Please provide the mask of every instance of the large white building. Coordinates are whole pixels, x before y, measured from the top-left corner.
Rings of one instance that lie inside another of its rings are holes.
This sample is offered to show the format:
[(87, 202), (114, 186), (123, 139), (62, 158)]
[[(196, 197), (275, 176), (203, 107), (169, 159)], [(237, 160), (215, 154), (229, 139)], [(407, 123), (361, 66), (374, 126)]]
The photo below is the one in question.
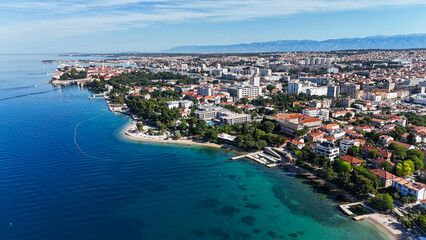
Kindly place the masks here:
[(317, 84), (307, 81), (304, 82), (296, 80), (294, 81), (290, 81), (288, 84), (287, 89), (287, 93), (290, 94), (296, 94), (305, 93), (309, 95), (311, 95), (326, 96), (328, 92), (328, 88), (325, 86), (318, 87)]
[(340, 145), (339, 146), (340, 152), (346, 154), (349, 148), (351, 148), (353, 146), (358, 146), (358, 147), (360, 146), (360, 142), (352, 140), (353, 139), (342, 139), (344, 140), (340, 141)]
[(232, 125), (240, 123), (250, 122), (251, 120), (251, 116), (247, 114), (228, 113), (223, 113), (219, 118), (222, 126), (227, 124)]
[(210, 87), (206, 86), (207, 87), (201, 87), (201, 86), (197, 88), (197, 94), (203, 96), (210, 96), (214, 95), (214, 89)]
[(340, 93), (340, 87), (335, 85), (331, 85), (327, 87), (327, 97), (338, 97)]
[(172, 109), (182, 107), (188, 108), (193, 105), (193, 101), (187, 100), (183, 100), (181, 101), (170, 101), (166, 102), (167, 107), (170, 109)]
[(402, 195), (407, 196), (407, 195), (411, 195), (415, 196), (417, 200), (425, 200), (426, 198), (426, 188), (425, 190), (426, 185), (421, 183), (416, 182), (412, 180), (406, 180), (402, 178), (398, 177), (394, 179), (393, 178), (393, 182), (392, 186), (400, 190)]
[(250, 85), (257, 87), (261, 86), (260, 85), (260, 77), (258, 76), (254, 76), (250, 78)]
[(334, 160), (339, 154), (339, 148), (334, 145), (336, 144), (327, 142), (323, 142), (315, 145), (313, 149), (317, 153), (326, 155), (330, 160), (330, 161), (334, 161)]
[(260, 69), (260, 75), (263, 76), (268, 76), (272, 74), (272, 70), (270, 69)]
[(262, 89), (261, 87), (249, 86), (244, 86), (240, 87), (228, 88), (228, 93), (229, 91), (230, 95), (236, 98), (250, 97), (254, 97), (261, 96), (262, 94)]
[(220, 113), (223, 113), (227, 111), (227, 110), (221, 107), (211, 106), (201, 106), (197, 105), (197, 109), (199, 109), (195, 112), (195, 116), (197, 120), (210, 120), (218, 117)]
[(324, 121), (328, 121), (329, 119), (329, 115), (330, 111), (328, 109), (324, 108), (311, 108), (307, 109), (303, 109), (302, 114), (312, 117), (318, 118)]

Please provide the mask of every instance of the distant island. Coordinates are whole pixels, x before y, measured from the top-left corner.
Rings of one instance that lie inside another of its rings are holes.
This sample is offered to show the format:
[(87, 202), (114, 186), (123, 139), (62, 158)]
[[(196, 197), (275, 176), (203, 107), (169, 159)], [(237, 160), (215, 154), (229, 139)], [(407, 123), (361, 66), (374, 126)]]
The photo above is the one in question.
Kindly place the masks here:
[(403, 49), (426, 48), (426, 34), (412, 34), (408, 35), (382, 36), (373, 36), (362, 38), (353, 38), (331, 39), (322, 41), (308, 40), (284, 40), (264, 42), (245, 43), (229, 45), (210, 45), (202, 46), (192, 45), (175, 47), (162, 51), (165, 53), (239, 53), (262, 52), (289, 52), (293, 51), (297, 52), (306, 51), (323, 51), (346, 50), (375, 49)]

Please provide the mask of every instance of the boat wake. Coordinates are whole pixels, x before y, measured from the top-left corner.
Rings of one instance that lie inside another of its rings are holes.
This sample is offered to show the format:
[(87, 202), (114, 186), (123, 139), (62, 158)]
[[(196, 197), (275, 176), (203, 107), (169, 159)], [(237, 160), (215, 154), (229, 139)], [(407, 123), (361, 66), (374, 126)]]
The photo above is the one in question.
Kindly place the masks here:
[(55, 91), (57, 91), (60, 89), (56, 89), (52, 90), (46, 91), (31, 93), (19, 95), (14, 96), (1, 99), (0, 98), (0, 102), (3, 101), (19, 98), (20, 98), (33, 95), (38, 95), (47, 93)]

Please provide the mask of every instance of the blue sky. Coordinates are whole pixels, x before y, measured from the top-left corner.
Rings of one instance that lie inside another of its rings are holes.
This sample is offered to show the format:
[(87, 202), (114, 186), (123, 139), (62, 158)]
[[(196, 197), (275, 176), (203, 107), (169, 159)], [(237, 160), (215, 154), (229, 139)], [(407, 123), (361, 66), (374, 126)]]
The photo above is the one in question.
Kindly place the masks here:
[(334, 38), (357, 37), (419, 33), (426, 33), (426, 0), (260, 0), (97, 0), (0, 0), (0, 53), (47, 53), (70, 52), (122, 52), (126, 51), (157, 52), (174, 46), (188, 45), (227, 44), (261, 41), (310, 39), (315, 40), (322, 40)]

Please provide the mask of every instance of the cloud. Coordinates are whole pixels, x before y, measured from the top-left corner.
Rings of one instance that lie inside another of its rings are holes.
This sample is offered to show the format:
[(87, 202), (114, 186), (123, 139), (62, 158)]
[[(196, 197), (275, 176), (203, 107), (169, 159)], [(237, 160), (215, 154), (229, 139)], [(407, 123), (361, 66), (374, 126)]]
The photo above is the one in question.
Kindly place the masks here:
[[(172, 24), (176, 23), (201, 21), (208, 22), (221, 22), (268, 18), (286, 17), (294, 14), (320, 12), (334, 12), (383, 7), (395, 7), (411, 5), (426, 5), (426, 0), (359, 0), (355, 1), (343, 0), (273, 0), (266, 1), (262, 0), (136, 0), (73, 0), (59, 1), (55, 0), (39, 1), (25, 1), (7, 0), (0, 3), (0, 30), (3, 36), (8, 36), (1, 41), (27, 40), (29, 35), (32, 40), (39, 40), (83, 35), (87, 34), (145, 27), (157, 23), (167, 23)], [(13, 23), (2, 17), (12, 14), (17, 16)]]

